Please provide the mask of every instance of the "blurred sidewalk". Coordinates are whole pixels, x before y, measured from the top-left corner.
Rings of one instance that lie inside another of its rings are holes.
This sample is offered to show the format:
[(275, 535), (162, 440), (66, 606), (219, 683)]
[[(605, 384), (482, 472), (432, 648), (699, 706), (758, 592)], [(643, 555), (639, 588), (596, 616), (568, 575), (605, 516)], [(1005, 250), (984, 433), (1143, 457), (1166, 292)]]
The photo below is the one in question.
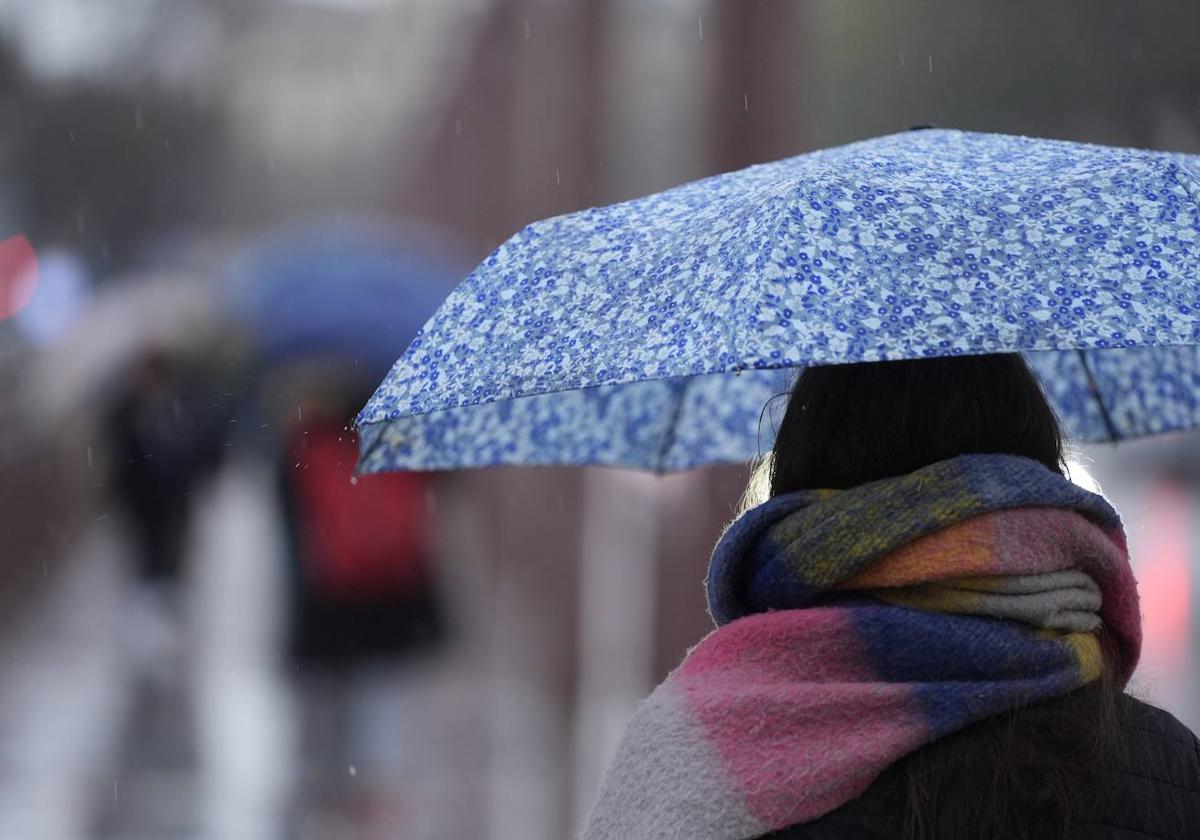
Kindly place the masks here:
[(119, 723), (124, 713), (126, 664), (121, 651), (123, 575), (119, 541), (110, 520), (100, 520), (80, 542), (74, 559), (62, 565), (42, 594), (43, 602), (29, 612), (0, 649), (0, 825), (0, 837), (27, 840), (75, 840), (89, 836), (91, 818), (108, 797), (120, 797), (108, 770), (117, 754)]
[[(479, 808), (462, 804), (469, 791), (479, 803), (486, 771), (479, 762), (485, 702), (482, 669), (466, 652), (411, 667), (379, 668), (323, 693), (348, 696), (333, 725), (313, 739), (308, 728), (321, 722), (323, 687), (302, 689), (282, 658), (282, 558), (270, 470), (261, 462), (233, 461), (197, 502), (180, 624), (170, 627), (170, 600), (132, 589), (125, 569), (124, 536), (116, 518), (99, 519), (26, 621), (0, 651), (0, 838), (26, 840), (143, 840), (171, 838), (204, 840), (451, 839), (480, 835)], [(340, 776), (319, 803), (306, 799), (301, 782), (315, 773), (323, 779)], [(341, 743), (329, 747), (329, 729)]]

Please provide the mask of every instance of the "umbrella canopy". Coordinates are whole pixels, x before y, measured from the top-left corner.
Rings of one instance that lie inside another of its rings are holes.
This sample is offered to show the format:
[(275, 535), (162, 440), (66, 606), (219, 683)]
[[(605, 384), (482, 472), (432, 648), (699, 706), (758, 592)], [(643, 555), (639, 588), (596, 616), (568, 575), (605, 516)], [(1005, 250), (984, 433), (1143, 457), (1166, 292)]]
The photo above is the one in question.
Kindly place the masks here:
[(360, 220), (327, 219), (295, 223), (272, 233), (241, 259), (235, 268), (231, 291), (232, 308), (247, 327), (262, 362), (268, 365), (311, 358), (333, 358), (358, 366), (370, 375), (382, 375), (461, 277), (460, 267), (429, 234), (410, 230), (407, 236), (383, 224)]
[(771, 397), (786, 391), (797, 369), (806, 365), (1019, 351), (1031, 362), (1070, 435), (1083, 440), (1111, 440), (1193, 427), (1200, 419), (1200, 158), (1050, 140), (928, 129), (883, 137), (721, 175), (629, 202), (530, 224), (487, 258), (448, 299), (394, 367), (359, 417), (364, 471), (561, 463), (619, 464), (662, 471), (748, 459), (771, 446), (774, 428), (761, 417)]

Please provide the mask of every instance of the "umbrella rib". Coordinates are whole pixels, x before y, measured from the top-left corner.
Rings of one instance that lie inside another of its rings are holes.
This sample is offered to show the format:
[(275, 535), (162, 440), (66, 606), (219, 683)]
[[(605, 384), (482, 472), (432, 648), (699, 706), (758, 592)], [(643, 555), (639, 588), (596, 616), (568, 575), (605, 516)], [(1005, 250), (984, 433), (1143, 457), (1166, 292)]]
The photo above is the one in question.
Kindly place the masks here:
[(688, 387), (694, 377), (686, 377), (681, 388), (678, 400), (671, 414), (655, 464), (656, 471), (662, 473), (663, 465), (667, 455), (674, 443), (676, 430)]
[(1077, 349), (1077, 353), (1088, 383), (1089, 390), (1096, 401), (1111, 441), (1115, 443), (1121, 440), (1121, 436), (1117, 430), (1104, 402), (1100, 389), (1091, 369), (1083, 349)]

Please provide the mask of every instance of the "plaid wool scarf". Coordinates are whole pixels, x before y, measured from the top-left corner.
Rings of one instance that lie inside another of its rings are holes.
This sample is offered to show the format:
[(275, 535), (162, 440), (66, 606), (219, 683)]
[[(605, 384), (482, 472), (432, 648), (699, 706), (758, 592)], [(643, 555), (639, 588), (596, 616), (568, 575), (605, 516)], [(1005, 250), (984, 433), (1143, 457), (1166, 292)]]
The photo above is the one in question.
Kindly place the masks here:
[(744, 514), (730, 526), (714, 550), (708, 577), (709, 610), (718, 625), (639, 707), (620, 744), (582, 836), (587, 840), (664, 838), (743, 840), (820, 817), (862, 794), (885, 767), (925, 744), (995, 714), (1071, 691), (1099, 677), (1103, 663), (1095, 630), (1101, 623), (1112, 633), (1122, 655), (1121, 684), (1128, 680), (1140, 650), (1140, 613), (1120, 519), (1107, 502), (1032, 460), (1004, 455), (967, 455), (934, 464), (908, 475), (837, 491), (804, 491), (774, 498)]

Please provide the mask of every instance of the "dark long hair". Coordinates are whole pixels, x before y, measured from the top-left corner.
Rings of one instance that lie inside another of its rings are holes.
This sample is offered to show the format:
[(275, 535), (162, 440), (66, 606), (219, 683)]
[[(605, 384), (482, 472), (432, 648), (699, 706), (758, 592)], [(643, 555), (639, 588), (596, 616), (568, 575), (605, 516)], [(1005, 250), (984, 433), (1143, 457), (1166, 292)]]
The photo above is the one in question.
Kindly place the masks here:
[[(769, 463), (769, 495), (774, 496), (802, 489), (847, 487), (907, 473), (940, 460), (969, 453), (1004, 453), (1029, 457), (1064, 475), (1063, 439), (1056, 417), (1024, 360), (1015, 353), (806, 368), (791, 393)], [(1095, 769), (1119, 749), (1117, 647), (1102, 629), (1100, 639), (1105, 664), (1102, 679), (1067, 695), (1009, 711), (930, 744), (896, 763), (879, 780), (904, 792), (903, 836), (908, 840), (937, 840), (968, 837), (984, 840), (1056, 839), (1069, 837), (1073, 825), (1091, 810)]]

